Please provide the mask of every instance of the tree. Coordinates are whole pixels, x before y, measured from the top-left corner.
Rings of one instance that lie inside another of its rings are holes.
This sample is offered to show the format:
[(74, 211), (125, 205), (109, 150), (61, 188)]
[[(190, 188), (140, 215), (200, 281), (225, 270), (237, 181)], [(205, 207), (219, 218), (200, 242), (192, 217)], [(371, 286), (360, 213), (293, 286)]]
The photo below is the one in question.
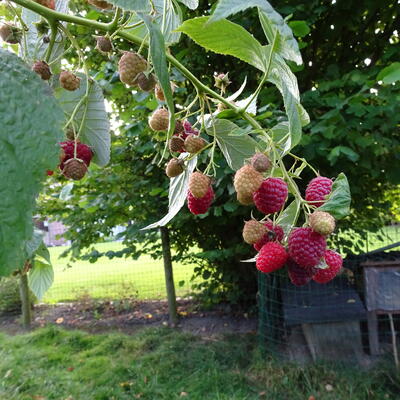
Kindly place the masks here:
[[(284, 209), (284, 202), (274, 211), (263, 211), (262, 222), (266, 221), (269, 214), (279, 211), (274, 222), (282, 226), (286, 236), (297, 221), (307, 221), (308, 216), (316, 207), (302, 197), (296, 182), (304, 168), (317, 172), (306, 160), (291, 153), (292, 148), (301, 141), (302, 127), (309, 123), (308, 115), (301, 104), (296, 79), (286, 62), (302, 63), (298, 45), (285, 21), (266, 1), (236, 2), (219, 1), (211, 17), (200, 17), (181, 22), (179, 8), (174, 2), (138, 1), (127, 4), (121, 0), (112, 0), (108, 3), (91, 0), (98, 7), (108, 9), (117, 6), (112, 18), (105, 17), (109, 23), (67, 14), (65, 4), (57, 4), (57, 12), (53, 11), (54, 3), (45, 1), (42, 6), (30, 0), (13, 0), (25, 9), (21, 21), (27, 32), (5, 23), (2, 34), (9, 43), (11, 35), (21, 36), (22, 55), (29, 63), (41, 58), (32, 68), (44, 78), (49, 75), (48, 62), (53, 72), (59, 72), (59, 61), (68, 42), (75, 52), (69, 59), (77, 69), (82, 64), (83, 73), (75, 75), (70, 71), (60, 72), (61, 89), (54, 78), (49, 81), (55, 92), (54, 107), (58, 116), (63, 110), (65, 134), (73, 141), (63, 144), (60, 168), (65, 176), (76, 179), (84, 176), (91, 160), (87, 144), (91, 146), (94, 163), (103, 168), (109, 161), (109, 147), (108, 126), (102, 93), (96, 81), (90, 78), (91, 63), (87, 62), (84, 51), (73, 30), (62, 24), (66, 22), (108, 34), (102, 40), (116, 37), (126, 41), (122, 47), (134, 44), (148, 49), (147, 60), (131, 52), (124, 53), (119, 62), (119, 77), (126, 84), (148, 87), (156, 76), (163, 92), (167, 109), (159, 109), (152, 115), (153, 130), (168, 131), (155, 137), (165, 142), (158, 154), (161, 160), (165, 159), (167, 144), (174, 134), (196, 136), (197, 132), (190, 127), (183, 132), (180, 124), (190, 117), (210, 142), (196, 151), (181, 154), (187, 169), (171, 180), (169, 194), (170, 206), (166, 217), (146, 228), (163, 226), (169, 223), (183, 205), (188, 189), (193, 202), (203, 201), (200, 192), (213, 197), (213, 190), (208, 175), (221, 182), (231, 178), (224, 172), (227, 168), (240, 171), (236, 174), (235, 187), (240, 203), (249, 204), (260, 185), (278, 182), (286, 192), (282, 200), (286, 200), (287, 190), (291, 193), (290, 205)], [(227, 75), (218, 75), (216, 83), (221, 90), (220, 94), (203, 83), (165, 48), (178, 41), (182, 32), (203, 47), (216, 53), (235, 57), (252, 66), (261, 73), (259, 85), (250, 96), (238, 102), (243, 86), (235, 98), (223, 96), (230, 80)], [(236, 206), (221, 202), (227, 194), (223, 190), (227, 183), (217, 190), (217, 205), (231, 213), (233, 223), (221, 226), (221, 231), (216, 237), (212, 221), (205, 221), (197, 235), (189, 238), (181, 248), (191, 242), (202, 243), (209, 261), (215, 256), (219, 263), (224, 263), (224, 247), (227, 240), (230, 245), (227, 256), (237, 244), (237, 237), (230, 243), (226, 235), (227, 229), (238, 230), (238, 222), (234, 219)], [(350, 198), (346, 176), (339, 174), (324, 205), (319, 208), (339, 219), (348, 213)], [(281, 93), (286, 116), (284, 120), (275, 112), (276, 119), (266, 120), (266, 114), (258, 114), (256, 101), (267, 80)], [(264, 46), (241, 26), (226, 19), (230, 15), (256, 6), (262, 27), (269, 44)], [(195, 90), (182, 107), (182, 112), (175, 113), (168, 69), (168, 63), (190, 82)], [(261, 173), (245, 162), (257, 152), (268, 153), (271, 168), (265, 181)], [(39, 86), (39, 78), (28, 74), (16, 57), (4, 52), (4, 57), (12, 69), (19, 68), (28, 80), (36, 81)], [(106, 216), (102, 202), (85, 192), (86, 199), (92, 202), (87, 211)], [(18, 244), (23, 244), (31, 230), (31, 219), (23, 221), (26, 229), (23, 235), (14, 235)], [(52, 133), (36, 121), (29, 127), (29, 133)], [(182, 237), (185, 230), (195, 231), (191, 225), (178, 223), (174, 230)], [(256, 223), (259, 239), (263, 239), (268, 230), (264, 224)], [(214, 245), (221, 246), (215, 254), (207, 247), (214, 236)], [(45, 153), (32, 150), (33, 158), (41, 160)], [(192, 173), (198, 160), (204, 174)], [(38, 173), (35, 178), (36, 186), (30, 195), (37, 193), (40, 180)], [(276, 242), (275, 247), (287, 257), (285, 248)], [(53, 144), (57, 141), (60, 129), (54, 129)], [(185, 5), (196, 8), (198, 4), (184, 0)], [(148, 165), (151, 174), (148, 157), (140, 160)], [(9, 248), (5, 246), (1, 251), (6, 255)], [(236, 256), (240, 255), (242, 247), (238, 246)], [(45, 107), (41, 104), (38, 112), (44, 112)], [(222, 154), (225, 159), (217, 169)], [(233, 283), (241, 280), (234, 274)], [(41, 15), (46, 21), (38, 20), (36, 15)], [(117, 215), (113, 215), (114, 223), (120, 219)], [(44, 163), (35, 168), (52, 166)], [(216, 113), (213, 102), (220, 107)], [(110, 185), (111, 193), (119, 198)], [(55, 121), (54, 126), (59, 127), (60, 121)], [(27, 204), (19, 204), (19, 211)], [(12, 268), (9, 261), (4, 268)], [(204, 232), (208, 233), (206, 241), (203, 237)], [(157, 188), (158, 193), (162, 193), (163, 188)], [(316, 261), (324, 257), (322, 252)], [(137, 229), (135, 218), (133, 230)], [(39, 92), (45, 89), (42, 83)], [(282, 267), (284, 262), (273, 267)], [(276, 236), (268, 236), (269, 241)]]

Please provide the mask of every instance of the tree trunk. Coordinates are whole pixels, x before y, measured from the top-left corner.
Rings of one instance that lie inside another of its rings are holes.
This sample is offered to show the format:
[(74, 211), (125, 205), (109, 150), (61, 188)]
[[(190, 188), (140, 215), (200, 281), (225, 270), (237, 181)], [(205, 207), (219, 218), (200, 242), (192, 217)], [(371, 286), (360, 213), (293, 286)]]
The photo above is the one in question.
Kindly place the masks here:
[(23, 328), (27, 330), (31, 329), (31, 305), (29, 291), (28, 280), (27, 273), (22, 272), (20, 276), (20, 296), (22, 305), (21, 306), (22, 316), (22, 320)]
[(170, 244), (169, 233), (168, 228), (164, 227), (160, 227), (163, 255), (165, 277), (167, 294), (168, 302), (169, 318), (169, 322), (171, 326), (175, 327), (177, 323), (178, 318), (177, 311), (176, 298), (174, 282), (173, 277), (173, 271), (172, 266)]

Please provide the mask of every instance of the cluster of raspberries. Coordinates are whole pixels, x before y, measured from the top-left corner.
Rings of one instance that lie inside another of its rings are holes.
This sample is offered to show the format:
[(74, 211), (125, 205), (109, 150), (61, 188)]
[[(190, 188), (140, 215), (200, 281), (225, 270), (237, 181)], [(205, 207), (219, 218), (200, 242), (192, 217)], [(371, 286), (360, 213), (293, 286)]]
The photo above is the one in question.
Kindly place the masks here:
[[(281, 226), (274, 224), (269, 218), (261, 222), (254, 219), (246, 222), (243, 229), (243, 238), (246, 243), (253, 245), (258, 254), (256, 258), (256, 268), (263, 273), (270, 273), (286, 266), (290, 280), (296, 286), (306, 285), (311, 279), (319, 283), (326, 283), (333, 279), (339, 272), (342, 266), (342, 257), (334, 251), (327, 249), (326, 238), (335, 230), (335, 220), (329, 213), (316, 209), (308, 218), (308, 226), (295, 228), (290, 232), (287, 242), (287, 246), (283, 246), (284, 232)], [(247, 204), (254, 203), (258, 210), (267, 215), (274, 213), (282, 209), (287, 198), (288, 192), (286, 183), (281, 178), (270, 178), (264, 179), (259, 169), (252, 164), (243, 166), (235, 175), (235, 186), (239, 202)], [(317, 207), (322, 206), (331, 192), (333, 183), (331, 179), (319, 176), (310, 181), (306, 189), (305, 197), (307, 202)]]

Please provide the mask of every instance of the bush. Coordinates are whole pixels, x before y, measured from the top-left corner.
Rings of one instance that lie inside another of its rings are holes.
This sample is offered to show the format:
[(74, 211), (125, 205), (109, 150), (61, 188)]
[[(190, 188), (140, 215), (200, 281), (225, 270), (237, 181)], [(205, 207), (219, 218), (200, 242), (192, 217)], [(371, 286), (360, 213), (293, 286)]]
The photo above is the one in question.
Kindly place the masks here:
[[(20, 313), (21, 309), (21, 302), (19, 288), (19, 281), (17, 277), (11, 277), (7, 278), (0, 278), (0, 315), (13, 314)], [(33, 308), (34, 300), (34, 296), (31, 292), (31, 302)]]

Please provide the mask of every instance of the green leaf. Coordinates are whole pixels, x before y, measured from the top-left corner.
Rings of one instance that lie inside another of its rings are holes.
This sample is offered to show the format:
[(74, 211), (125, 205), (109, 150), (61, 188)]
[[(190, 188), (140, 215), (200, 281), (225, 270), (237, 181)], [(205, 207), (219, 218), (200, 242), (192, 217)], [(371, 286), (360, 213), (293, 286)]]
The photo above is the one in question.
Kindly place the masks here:
[[(105, 107), (104, 97), (101, 87), (94, 81), (89, 79), (89, 91), (87, 99), (81, 103), (78, 111), (75, 116), (74, 123), (77, 130), (81, 125), (83, 120), (82, 130), (80, 136), (80, 140), (84, 143), (90, 145), (94, 153), (93, 162), (100, 166), (104, 166), (109, 162), (110, 154), (110, 125), (108, 116)], [(68, 91), (58, 87), (55, 91), (55, 95), (58, 99), (67, 119), (71, 116), (75, 108), (81, 100), (86, 94), (87, 80), (86, 76), (82, 74), (78, 74), (81, 79), (81, 83), (80, 88), (74, 91)]]
[(25, 244), (25, 250), (26, 258), (31, 258), (37, 250), (43, 241), (44, 233), (43, 231), (35, 228), (33, 231), (33, 234), (30, 240), (28, 240)]
[(198, 8), (199, 2), (198, 0), (177, 0), (192, 10), (194, 10)]
[(150, 53), (155, 73), (163, 90), (167, 106), (170, 112), (170, 121), (168, 133), (169, 138), (172, 134), (175, 126), (174, 111), (174, 104), (166, 59), (166, 53), (164, 38), (158, 25), (146, 15), (140, 14), (144, 21), (150, 33)]
[(150, 2), (149, 0), (106, 0), (110, 3), (127, 11), (144, 12), (149, 12), (151, 11), (151, 7)]
[(239, 25), (223, 19), (216, 22), (209, 23), (209, 17), (200, 17), (185, 21), (177, 30), (186, 34), (197, 43), (206, 49), (219, 54), (230, 55), (238, 58), (261, 70), (265, 70), (264, 52), (263, 47), (252, 35)]
[(351, 197), (350, 190), (347, 178), (344, 173), (340, 173), (334, 182), (332, 187), (332, 191), (327, 200), (325, 204), (318, 208), (318, 210), (325, 211), (329, 213), (337, 219), (345, 218), (350, 213), (350, 209)]
[(231, 121), (222, 119), (215, 119), (207, 128), (207, 133), (210, 135), (216, 135), (217, 143), (221, 150), (230, 168), (234, 170), (240, 169), (243, 165), (246, 159), (250, 158), (254, 153), (258, 143), (247, 134), (240, 134), (240, 128)]
[[(189, 178), (195, 167), (197, 163), (197, 157), (195, 157), (189, 161), (184, 172), (178, 176), (170, 179), (169, 196), (169, 209), (167, 214), (160, 220), (141, 229), (143, 230), (154, 229), (165, 225), (172, 220), (179, 211), (183, 206), (186, 200), (189, 182)], [(188, 153), (182, 153), (180, 157), (181, 159), (187, 156)]]
[(288, 207), (280, 214), (275, 223), (283, 228), (286, 237), (290, 232), (290, 231), (295, 224), (296, 224), (299, 214), (300, 210), (301, 202), (300, 200), (296, 198), (296, 199), (292, 201)]
[(279, 39), (277, 48), (280, 55), (284, 58), (295, 62), (299, 65), (302, 64), (302, 60), (297, 41), (295, 39), (291, 30), (280, 14), (275, 11), (268, 1), (264, 0), (250, 0), (246, 1), (240, 0), (220, 0), (211, 17), (210, 22), (215, 22), (234, 14), (252, 7), (258, 7), (260, 21), (264, 30), (266, 36), (271, 45), (277, 30), (279, 33)]
[(60, 192), (59, 199), (65, 201), (71, 198), (71, 192), (74, 186), (74, 182), (67, 183), (69, 184), (64, 185)]
[(35, 257), (38, 258), (38, 257), (47, 262), (47, 264), (52, 265), (51, 260), (50, 253), (47, 247), (43, 241), (42, 241), (37, 249), (35, 253)]
[(377, 81), (383, 81), (383, 83), (387, 84), (391, 84), (396, 82), (400, 80), (400, 62), (395, 62), (390, 65), (382, 69), (379, 73), (377, 77)]
[(62, 126), (63, 116), (62, 111), (54, 98), (50, 93), (48, 86), (14, 54), (0, 48), (0, 90), (1, 96), (0, 119), (2, 126), (0, 132), (0, 198), (0, 275), (7, 275), (15, 269), (20, 268), (25, 260), (25, 243), (32, 238), (33, 232), (32, 218), (35, 206), (35, 200), (46, 176), (45, 171), (55, 168), (58, 162), (59, 148), (57, 144), (63, 137)]
[(32, 269), (30, 270), (28, 280), (30, 289), (37, 298), (41, 300), (46, 291), (50, 288), (54, 280), (54, 274), (53, 267), (47, 263), (43, 263), (39, 261), (35, 261)]
[(299, 21), (291, 20), (293, 21), (289, 21), (288, 25), (292, 30), (294, 34), (295, 35), (299, 37), (303, 37), (309, 34), (311, 30), (306, 21)]

